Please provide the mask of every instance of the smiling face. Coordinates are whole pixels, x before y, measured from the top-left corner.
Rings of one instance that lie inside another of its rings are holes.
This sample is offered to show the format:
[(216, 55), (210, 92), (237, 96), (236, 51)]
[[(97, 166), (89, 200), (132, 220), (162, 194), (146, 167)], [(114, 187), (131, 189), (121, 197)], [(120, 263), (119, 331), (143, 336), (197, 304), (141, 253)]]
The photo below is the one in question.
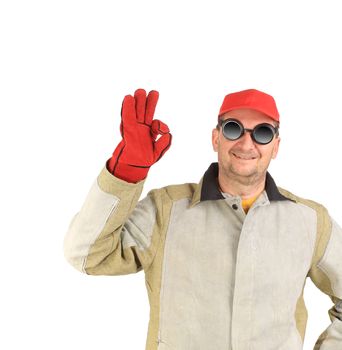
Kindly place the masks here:
[[(261, 145), (254, 142), (249, 132), (245, 132), (243, 136), (237, 140), (233, 141), (226, 139), (223, 135), (221, 126), (219, 129), (213, 129), (212, 134), (212, 143), (214, 151), (218, 153), (219, 173), (220, 177), (237, 181), (244, 184), (252, 184), (264, 177), (271, 160), (276, 158), (280, 141), (280, 137), (275, 136), (269, 144)], [(239, 120), (245, 128), (253, 129), (257, 125), (263, 123), (269, 123), (275, 126), (275, 121), (263, 113), (250, 109), (238, 109), (226, 113), (220, 117), (223, 119), (233, 118)]]

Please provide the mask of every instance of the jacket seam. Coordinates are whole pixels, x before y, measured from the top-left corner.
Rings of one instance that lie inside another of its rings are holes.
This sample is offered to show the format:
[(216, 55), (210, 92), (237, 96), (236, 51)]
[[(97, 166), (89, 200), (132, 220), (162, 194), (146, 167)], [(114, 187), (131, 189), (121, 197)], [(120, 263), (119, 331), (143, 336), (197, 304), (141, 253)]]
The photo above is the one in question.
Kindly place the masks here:
[(165, 288), (164, 290), (164, 282), (166, 274), (166, 265), (165, 261), (167, 260), (167, 250), (166, 250), (170, 227), (171, 226), (170, 224), (174, 215), (175, 210), (174, 209), (174, 201), (172, 201), (172, 203), (171, 212), (170, 212), (168, 225), (166, 229), (165, 234), (164, 252), (163, 252), (161, 273), (160, 288), (159, 303), (160, 307), (159, 314), (158, 338), (158, 339), (161, 343), (162, 341), (162, 328), (163, 324), (162, 316), (164, 311), (162, 307), (163, 303), (164, 295)]
[[(110, 216), (116, 211), (121, 200), (116, 196), (114, 196), (116, 200), (116, 201), (112, 206), (104, 222), (104, 224), (101, 231), (100, 232), (95, 238), (91, 244), (89, 245), (86, 257), (85, 258), (82, 265), (82, 271), (84, 271), (87, 275), (86, 267), (89, 255), (90, 250), (91, 250), (95, 243), (102, 233), (107, 223)], [(118, 234), (121, 235), (122, 228)], [(113, 246), (113, 241), (112, 244)]]
[(337, 293), (334, 288), (334, 286), (331, 279), (328, 274), (328, 273), (324, 267), (323, 266), (319, 266), (318, 263), (316, 266), (325, 274), (328, 279), (329, 280), (331, 289), (333, 293), (333, 295), (337, 295)]
[[(170, 221), (170, 217), (169, 216), (169, 220), (166, 224), (163, 219), (162, 217), (161, 221), (162, 225), (160, 229), (158, 241), (156, 244), (156, 246), (154, 254), (148, 266), (144, 269), (145, 273), (148, 273), (149, 271), (152, 267), (156, 257), (160, 249), (162, 240), (162, 236), (163, 232), (168, 230), (169, 225)], [(163, 215), (163, 211), (164, 207), (163, 205), (163, 201), (162, 200), (160, 201), (162, 205), (160, 211), (161, 215)], [(156, 221), (152, 230), (152, 235), (153, 235), (155, 228), (155, 227), (157, 224), (157, 220)], [(157, 218), (158, 212), (158, 210), (156, 210), (156, 218)], [(173, 202), (172, 204), (172, 206), (171, 211), (173, 207)], [(153, 237), (151, 237), (151, 240), (153, 240)]]

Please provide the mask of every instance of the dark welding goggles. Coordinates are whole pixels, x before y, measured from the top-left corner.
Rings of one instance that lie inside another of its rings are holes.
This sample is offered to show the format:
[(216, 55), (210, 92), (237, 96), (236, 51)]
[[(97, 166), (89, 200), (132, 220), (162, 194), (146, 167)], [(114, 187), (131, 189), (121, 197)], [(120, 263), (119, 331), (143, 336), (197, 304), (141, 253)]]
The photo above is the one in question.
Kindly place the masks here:
[(252, 129), (248, 129), (243, 126), (240, 121), (230, 118), (225, 120), (219, 120), (219, 124), (222, 128), (222, 132), (225, 138), (229, 140), (233, 141), (237, 140), (243, 136), (246, 131), (251, 133), (252, 140), (261, 145), (265, 145), (271, 142), (277, 133), (279, 128), (272, 125), (268, 123), (262, 123), (257, 125)]

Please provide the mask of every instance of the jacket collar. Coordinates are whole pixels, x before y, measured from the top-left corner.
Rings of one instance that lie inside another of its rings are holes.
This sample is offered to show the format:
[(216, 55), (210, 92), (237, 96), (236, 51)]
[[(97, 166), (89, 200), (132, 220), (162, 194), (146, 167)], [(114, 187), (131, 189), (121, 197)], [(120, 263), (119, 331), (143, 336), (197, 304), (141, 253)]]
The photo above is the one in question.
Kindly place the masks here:
[[(200, 181), (194, 193), (190, 206), (194, 205), (201, 201), (210, 200), (216, 200), (225, 199), (220, 190), (218, 182), (218, 163), (214, 161), (209, 167)], [(276, 184), (271, 176), (268, 171), (266, 174), (265, 191), (270, 202), (271, 201), (276, 201), (291, 200), (280, 193)]]

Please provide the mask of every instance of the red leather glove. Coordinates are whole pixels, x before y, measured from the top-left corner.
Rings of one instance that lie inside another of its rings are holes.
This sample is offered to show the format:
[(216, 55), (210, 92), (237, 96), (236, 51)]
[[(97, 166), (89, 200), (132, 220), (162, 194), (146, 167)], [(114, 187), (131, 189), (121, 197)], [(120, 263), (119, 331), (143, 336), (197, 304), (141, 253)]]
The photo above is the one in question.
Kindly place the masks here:
[[(154, 113), (159, 95), (158, 91), (151, 90), (146, 98), (145, 90), (139, 89), (135, 91), (134, 97), (130, 95), (125, 96), (122, 105), (120, 131), (123, 138), (114, 151), (112, 156), (106, 163), (107, 168), (113, 175), (126, 181), (134, 183), (145, 179), (151, 166), (161, 158), (163, 154), (167, 151), (171, 144), (172, 135), (170, 134), (168, 126), (159, 120), (153, 120)], [(162, 136), (156, 141), (158, 135)]]

